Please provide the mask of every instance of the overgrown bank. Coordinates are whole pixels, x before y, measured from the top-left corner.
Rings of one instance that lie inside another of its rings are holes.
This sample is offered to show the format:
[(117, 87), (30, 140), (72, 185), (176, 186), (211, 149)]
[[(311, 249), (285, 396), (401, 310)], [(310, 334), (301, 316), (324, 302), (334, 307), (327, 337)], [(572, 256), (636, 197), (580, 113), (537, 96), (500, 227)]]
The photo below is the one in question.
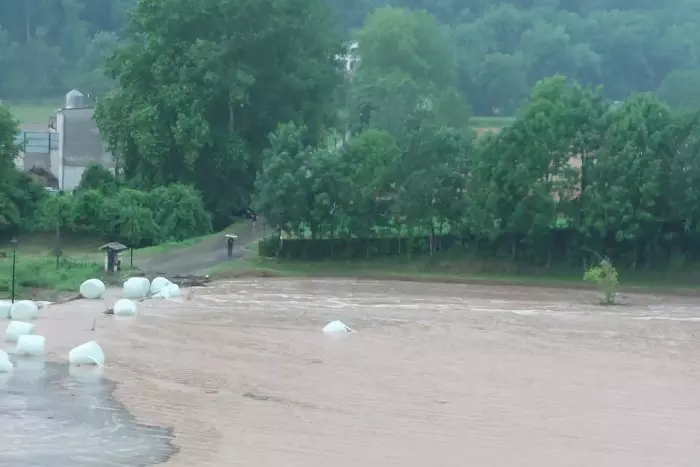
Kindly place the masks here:
[[(580, 289), (603, 292), (602, 288), (594, 282), (584, 280), (584, 270), (577, 268), (536, 268), (519, 266), (510, 261), (481, 260), (456, 257), (450, 254), (418, 255), (411, 257), (388, 257), (368, 259), (328, 259), (314, 261), (261, 256), (259, 252), (262, 242), (249, 246), (246, 256), (236, 261), (221, 264), (208, 271), (215, 280), (252, 277), (271, 278), (319, 278), (373, 280), (387, 280), (503, 286), (524, 286)], [(700, 265), (695, 265), (694, 269), (689, 267), (682, 271), (621, 271), (618, 291), (629, 293), (647, 293), (695, 296), (700, 294)]]

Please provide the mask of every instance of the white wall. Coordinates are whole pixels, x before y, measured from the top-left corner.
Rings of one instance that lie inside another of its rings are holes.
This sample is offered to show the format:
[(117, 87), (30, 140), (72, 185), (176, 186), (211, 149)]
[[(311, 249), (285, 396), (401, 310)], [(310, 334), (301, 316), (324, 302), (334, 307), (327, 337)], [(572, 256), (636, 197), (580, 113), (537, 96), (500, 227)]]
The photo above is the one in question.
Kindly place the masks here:
[(56, 131), (59, 135), (58, 149), (51, 151), (50, 160), (51, 158), (51, 170), (58, 180), (59, 190), (64, 190), (64, 166), (63, 162), (64, 134), (65, 123), (64, 116), (61, 110), (57, 111), (56, 127)]
[(80, 167), (64, 166), (62, 170), (63, 184), (62, 186), (59, 186), (60, 189), (69, 191), (77, 188), (80, 182), (83, 173), (86, 169), (86, 167)]

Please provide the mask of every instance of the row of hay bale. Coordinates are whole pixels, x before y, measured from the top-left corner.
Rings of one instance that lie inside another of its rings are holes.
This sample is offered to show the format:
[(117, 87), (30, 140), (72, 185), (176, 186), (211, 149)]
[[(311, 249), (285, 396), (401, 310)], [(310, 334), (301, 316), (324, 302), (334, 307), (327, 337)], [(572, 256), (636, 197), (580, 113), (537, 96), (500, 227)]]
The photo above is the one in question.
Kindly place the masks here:
[[(5, 302), (0, 302), (0, 318), (12, 319), (8, 325), (5, 333), (4, 342), (16, 344), (12, 354), (18, 356), (40, 357), (44, 355), (46, 350), (46, 340), (44, 336), (36, 335), (35, 325), (29, 322), (38, 319), (41, 309), (37, 303), (29, 300), (23, 300), (15, 303)], [(75, 365), (91, 364), (104, 365), (104, 353), (97, 342), (89, 341), (74, 348), (69, 352), (68, 359), (70, 364)], [(14, 366), (10, 360), (8, 353), (0, 349), (0, 373), (7, 373), (13, 371)]]
[[(40, 307), (34, 302), (30, 300), (22, 300), (15, 303), (5, 302), (0, 302), (0, 319), (11, 319), (5, 333), (5, 342), (15, 344), (14, 355), (21, 356), (39, 357), (44, 355), (46, 347), (46, 338), (35, 334), (35, 325), (30, 322), (37, 319), (40, 314)], [(180, 297), (180, 290), (179, 286), (162, 277), (158, 277), (151, 282), (147, 278), (139, 277), (132, 277), (123, 283), (123, 298), (116, 301), (112, 309), (114, 314), (118, 316), (135, 316), (137, 311), (136, 303), (132, 300), (141, 300), (149, 298), (160, 299)], [(104, 365), (105, 355), (98, 342), (90, 341), (73, 348), (69, 353), (68, 360), (71, 365)], [(99, 279), (90, 279), (81, 284), (79, 294), (84, 298), (93, 300), (102, 299), (106, 291), (106, 285)], [(6, 351), (0, 350), (0, 373), (12, 371), (14, 367)]]

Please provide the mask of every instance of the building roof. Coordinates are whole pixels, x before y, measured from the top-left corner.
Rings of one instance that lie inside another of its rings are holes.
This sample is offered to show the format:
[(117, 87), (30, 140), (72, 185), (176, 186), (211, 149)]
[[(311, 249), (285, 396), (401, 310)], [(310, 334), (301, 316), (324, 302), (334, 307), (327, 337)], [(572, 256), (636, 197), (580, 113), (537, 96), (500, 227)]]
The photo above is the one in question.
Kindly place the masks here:
[(64, 119), (63, 146), (64, 166), (74, 166), (84, 167), (94, 163), (109, 167), (113, 166), (111, 154), (106, 150), (106, 146), (101, 137), (96, 123), (94, 119), (94, 109), (90, 108), (62, 109)]
[(118, 252), (123, 251), (128, 249), (128, 247), (121, 243), (117, 242), (111, 242), (101, 246), (98, 250), (113, 250)]

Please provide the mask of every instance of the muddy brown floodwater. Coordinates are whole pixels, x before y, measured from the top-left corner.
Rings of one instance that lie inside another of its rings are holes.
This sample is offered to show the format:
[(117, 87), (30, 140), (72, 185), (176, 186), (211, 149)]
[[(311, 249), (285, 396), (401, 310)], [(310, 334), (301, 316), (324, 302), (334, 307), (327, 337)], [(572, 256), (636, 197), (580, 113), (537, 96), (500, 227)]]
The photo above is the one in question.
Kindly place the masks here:
[[(510, 287), (485, 287), (394, 282), (263, 279), (227, 282), (196, 291), (191, 300), (144, 301), (136, 318), (122, 319), (102, 315), (103, 303), (82, 301), (48, 308), (36, 328), (45, 335), (53, 358), (64, 359), (69, 347), (93, 338), (102, 344), (109, 360), (104, 375), (117, 382), (116, 396), (139, 422), (172, 428), (179, 451), (165, 465), (171, 467), (280, 467), (411, 467), (628, 467), (698, 467), (700, 460), (700, 299), (633, 295), (626, 306), (603, 308), (594, 305), (595, 297), (589, 292)], [(339, 337), (325, 336), (320, 328), (338, 318), (360, 332)], [(97, 317), (97, 329), (91, 332), (93, 317)]]

